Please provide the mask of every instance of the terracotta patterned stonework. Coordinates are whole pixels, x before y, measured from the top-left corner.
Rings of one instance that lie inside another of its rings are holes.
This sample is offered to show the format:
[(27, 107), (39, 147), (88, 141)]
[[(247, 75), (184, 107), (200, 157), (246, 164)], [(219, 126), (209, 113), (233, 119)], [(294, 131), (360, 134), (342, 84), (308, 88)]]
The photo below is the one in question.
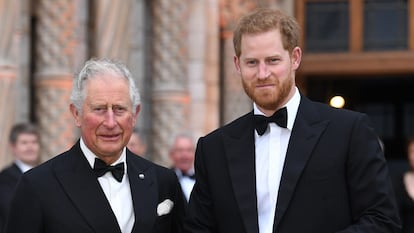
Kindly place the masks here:
[(232, 38), (232, 33), (234, 29), (238, 20), (241, 16), (258, 7), (272, 7), (276, 6), (279, 1), (277, 0), (219, 0), (220, 14), (220, 22), (221, 34), (222, 38)]
[(36, 25), (36, 67), (39, 69), (37, 73), (67, 71), (72, 72), (73, 66), (72, 68), (75, 43), (74, 36), (74, 4), (75, 0), (39, 0), (36, 6), (36, 15), (38, 21)]
[(73, 63), (75, 54), (74, 47), (75, 43), (74, 16), (75, 0), (40, 0), (36, 6), (36, 12), (37, 21), (36, 28), (36, 56), (35, 65), (36, 69), (35, 78), (35, 111), (36, 119), (42, 135), (41, 142), (41, 151), (42, 155), (45, 160), (58, 154), (67, 149), (74, 142), (74, 123), (71, 117), (69, 109), (69, 98), (72, 80), (72, 73), (74, 72)]
[(188, 23), (188, 2), (184, 0), (152, 0), (153, 21), (152, 62), (152, 114), (152, 144), (150, 147), (151, 153), (154, 161), (165, 166), (169, 166), (170, 162), (168, 156), (168, 146), (173, 135), (187, 128), (189, 120), (185, 118), (189, 104), (189, 98), (187, 88), (188, 79), (186, 67), (187, 58), (186, 43)]
[(36, 84), (37, 95), (35, 100), (37, 104), (36, 110), (38, 123), (41, 127), (41, 132), (42, 158), (46, 160), (70, 148), (70, 147), (74, 142), (73, 129), (75, 122), (69, 110), (69, 100), (72, 83), (69, 74), (65, 79), (61, 74), (58, 79), (51, 79), (39, 81)]
[(220, 18), (221, 38), (232, 38), (232, 34), (237, 21), (240, 17), (256, 7), (257, 5), (257, 1), (249, 0), (219, 0), (220, 14)]

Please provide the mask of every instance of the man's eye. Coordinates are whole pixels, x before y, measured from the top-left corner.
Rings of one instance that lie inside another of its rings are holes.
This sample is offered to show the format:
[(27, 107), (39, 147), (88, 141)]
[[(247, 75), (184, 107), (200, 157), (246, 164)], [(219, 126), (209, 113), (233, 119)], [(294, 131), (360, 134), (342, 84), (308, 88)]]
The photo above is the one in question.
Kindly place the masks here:
[(115, 113), (119, 114), (120, 113), (124, 113), (126, 110), (126, 108), (122, 107), (114, 107), (114, 109), (113, 109)]
[(94, 110), (92, 111), (96, 112), (101, 113), (105, 111), (107, 109), (103, 107), (96, 107), (92, 109)]
[(276, 58), (272, 58), (267, 61), (271, 64), (273, 64), (278, 63), (280, 59)]
[(251, 60), (246, 62), (248, 64), (246, 65), (252, 66), (258, 63), (254, 60)]

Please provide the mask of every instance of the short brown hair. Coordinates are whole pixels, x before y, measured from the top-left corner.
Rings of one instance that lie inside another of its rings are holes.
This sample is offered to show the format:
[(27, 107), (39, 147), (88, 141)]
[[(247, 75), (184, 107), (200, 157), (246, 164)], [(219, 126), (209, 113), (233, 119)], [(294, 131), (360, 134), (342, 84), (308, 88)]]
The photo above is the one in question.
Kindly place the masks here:
[(30, 123), (17, 123), (19, 124), (15, 124), (12, 128), (9, 135), (9, 141), (11, 144), (15, 144), (17, 141), (18, 137), (22, 134), (27, 134), (36, 135), (38, 139), (39, 137), (40, 139), (40, 135), (38, 130), (36, 126)]
[(298, 24), (296, 20), (292, 17), (286, 14), (279, 10), (275, 9), (269, 9), (259, 8), (254, 11), (242, 17), (239, 21), (234, 32), (233, 43), (235, 51), (237, 57), (240, 57), (241, 53), (241, 43), (242, 35), (247, 34), (255, 34), (265, 32), (276, 29), (280, 31), (284, 48), (290, 52), (299, 44), (300, 29)]

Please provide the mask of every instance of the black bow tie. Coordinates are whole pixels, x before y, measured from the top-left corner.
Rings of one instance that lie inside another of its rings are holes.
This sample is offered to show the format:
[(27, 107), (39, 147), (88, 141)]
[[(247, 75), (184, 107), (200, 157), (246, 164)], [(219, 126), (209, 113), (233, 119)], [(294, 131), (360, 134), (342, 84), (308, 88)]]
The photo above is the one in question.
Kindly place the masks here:
[(267, 129), (269, 123), (272, 122), (276, 123), (279, 126), (283, 128), (287, 128), (287, 111), (286, 107), (284, 107), (275, 112), (272, 116), (268, 117), (267, 117), (263, 115), (254, 115), (255, 125), (255, 127), (257, 131), (260, 136), (264, 134)]
[(187, 177), (194, 180), (195, 178), (195, 174), (194, 173), (192, 174), (182, 172), (181, 177)]
[(105, 162), (98, 158), (95, 158), (94, 168), (93, 169), (96, 175), (99, 177), (103, 176), (107, 171), (111, 172), (114, 178), (119, 182), (121, 182), (124, 174), (124, 163), (122, 162), (113, 166), (109, 165), (108, 166)]

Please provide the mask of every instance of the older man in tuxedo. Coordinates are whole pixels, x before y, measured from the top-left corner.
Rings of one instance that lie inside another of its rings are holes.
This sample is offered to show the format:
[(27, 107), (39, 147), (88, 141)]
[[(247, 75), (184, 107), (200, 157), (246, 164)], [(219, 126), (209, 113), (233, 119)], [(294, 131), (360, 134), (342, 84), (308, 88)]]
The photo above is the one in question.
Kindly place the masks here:
[(150, 162), (141, 157), (135, 155), (126, 148), (140, 110), (140, 100), (139, 93), (127, 68), (121, 63), (106, 59), (97, 60), (93, 59), (87, 62), (73, 83), (70, 108), (76, 124), (80, 129), (81, 137), (72, 148), (28, 172), (23, 175), (14, 195), (8, 220), (5, 229), (5, 233), (71, 233), (76, 232), (89, 233), (128, 233), (132, 232), (149, 233), (180, 233), (182, 228), (182, 220), (185, 210), (185, 201), (177, 178), (173, 171)]
[(172, 162), (172, 168), (175, 172), (179, 180), (182, 189), (187, 201), (188, 201), (193, 187), (195, 182), (194, 165), (194, 159), (195, 147), (193, 137), (190, 133), (178, 133), (173, 139), (173, 141), (169, 149), (169, 156)]

